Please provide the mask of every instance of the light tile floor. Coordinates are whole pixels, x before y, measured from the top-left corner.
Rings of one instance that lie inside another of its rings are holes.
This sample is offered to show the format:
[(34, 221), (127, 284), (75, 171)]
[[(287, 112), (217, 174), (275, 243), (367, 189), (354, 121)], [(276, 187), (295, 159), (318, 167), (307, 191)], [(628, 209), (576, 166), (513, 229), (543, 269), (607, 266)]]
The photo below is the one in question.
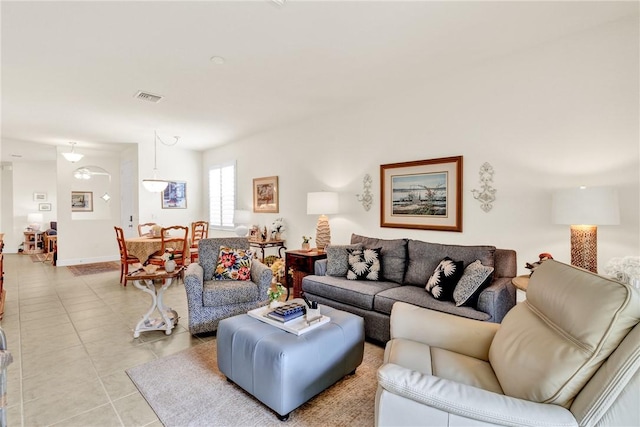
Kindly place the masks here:
[(29, 255), (5, 254), (4, 260), (6, 299), (4, 317), (0, 323), (7, 337), (7, 348), (13, 353), (14, 361), (7, 370), (7, 420), (9, 426), (162, 426), (157, 417), (125, 373), (125, 369), (174, 353), (209, 340), (212, 336), (191, 336), (187, 329), (188, 317), (185, 290), (181, 281), (173, 283), (165, 295), (165, 304), (178, 312), (180, 321), (169, 337), (163, 331), (145, 332), (137, 339), (133, 338), (133, 329), (150, 305), (150, 296), (129, 284), (126, 288), (119, 284), (119, 271), (75, 277), (66, 267), (54, 267), (49, 263), (33, 262)]

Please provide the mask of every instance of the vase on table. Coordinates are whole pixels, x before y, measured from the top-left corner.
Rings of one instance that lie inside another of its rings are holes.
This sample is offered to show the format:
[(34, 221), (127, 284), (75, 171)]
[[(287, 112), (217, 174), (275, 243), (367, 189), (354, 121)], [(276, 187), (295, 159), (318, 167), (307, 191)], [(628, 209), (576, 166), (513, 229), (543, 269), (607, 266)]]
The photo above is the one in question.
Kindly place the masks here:
[(300, 248), (304, 251), (310, 251), (310, 243), (308, 242), (303, 242), (302, 244), (302, 248)]
[(170, 260), (165, 261), (164, 266), (165, 271), (169, 273), (171, 273), (175, 270), (176, 266), (176, 262), (174, 260), (170, 259)]

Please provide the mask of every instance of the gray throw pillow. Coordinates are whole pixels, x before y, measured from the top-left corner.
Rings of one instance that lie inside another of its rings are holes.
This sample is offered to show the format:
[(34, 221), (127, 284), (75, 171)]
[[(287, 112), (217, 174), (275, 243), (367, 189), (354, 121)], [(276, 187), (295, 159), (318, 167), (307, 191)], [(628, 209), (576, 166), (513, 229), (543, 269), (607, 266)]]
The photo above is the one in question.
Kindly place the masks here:
[(331, 276), (343, 277), (346, 276), (349, 269), (348, 257), (348, 253), (347, 249), (362, 249), (362, 244), (352, 244), (350, 245), (328, 245), (325, 249), (327, 256), (327, 266), (326, 275)]
[(480, 260), (477, 260), (466, 267), (462, 276), (455, 287), (453, 294), (453, 299), (456, 305), (456, 306), (469, 305), (484, 287), (486, 281), (488, 282), (490, 276), (493, 272), (495, 268), (485, 266), (481, 264)]

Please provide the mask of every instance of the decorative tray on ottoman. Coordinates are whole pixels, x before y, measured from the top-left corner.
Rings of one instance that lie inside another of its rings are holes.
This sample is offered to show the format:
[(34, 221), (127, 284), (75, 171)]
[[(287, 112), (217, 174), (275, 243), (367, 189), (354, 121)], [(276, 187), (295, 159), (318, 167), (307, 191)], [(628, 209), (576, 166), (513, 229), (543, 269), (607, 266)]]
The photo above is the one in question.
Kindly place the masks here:
[[(330, 318), (324, 315), (321, 315), (308, 322), (305, 315), (293, 319), (285, 322), (273, 318), (268, 315), (275, 309), (265, 306), (250, 311), (246, 314), (254, 318), (279, 328), (287, 332), (297, 335), (301, 335), (314, 329), (330, 321)], [(306, 307), (304, 300), (300, 299), (293, 299), (286, 304), (300, 304)]]

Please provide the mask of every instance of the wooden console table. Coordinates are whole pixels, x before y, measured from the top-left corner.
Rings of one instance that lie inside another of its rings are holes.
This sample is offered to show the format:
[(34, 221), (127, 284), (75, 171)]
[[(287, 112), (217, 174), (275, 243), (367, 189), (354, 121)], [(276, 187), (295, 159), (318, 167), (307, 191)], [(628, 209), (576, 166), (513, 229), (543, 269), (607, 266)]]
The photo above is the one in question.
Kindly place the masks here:
[(285, 240), (271, 240), (267, 241), (249, 240), (250, 247), (260, 248), (261, 252), (261, 262), (264, 262), (265, 256), (265, 248), (278, 247), (278, 255), (281, 259), (282, 257), (281, 251), (287, 249), (285, 246)]
[(285, 266), (285, 271), (287, 272), (292, 271), (293, 275), (286, 274), (287, 299), (289, 299), (289, 291), (292, 286), (293, 289), (293, 298), (300, 298), (302, 293), (301, 284), (303, 278), (308, 275), (314, 274), (314, 265), (317, 260), (325, 259), (327, 256), (326, 252), (319, 252), (315, 249), (311, 251), (306, 251), (298, 250), (286, 251)]

